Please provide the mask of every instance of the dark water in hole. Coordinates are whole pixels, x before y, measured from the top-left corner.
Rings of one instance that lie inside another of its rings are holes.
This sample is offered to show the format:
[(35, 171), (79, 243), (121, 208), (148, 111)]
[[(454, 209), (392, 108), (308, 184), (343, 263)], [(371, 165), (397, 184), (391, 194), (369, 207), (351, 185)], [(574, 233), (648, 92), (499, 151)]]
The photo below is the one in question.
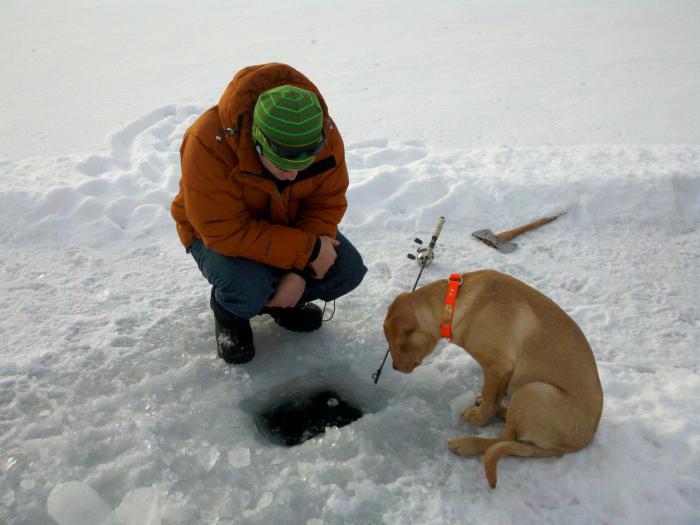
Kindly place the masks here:
[(319, 434), (324, 433), (326, 428), (333, 427), (343, 427), (360, 418), (363, 414), (361, 410), (344, 400), (333, 390), (325, 389), (317, 392), (306, 393), (303, 397), (286, 401), (263, 412), (259, 417), (257, 423), (261, 431), (274, 443), (290, 447), (304, 442)]

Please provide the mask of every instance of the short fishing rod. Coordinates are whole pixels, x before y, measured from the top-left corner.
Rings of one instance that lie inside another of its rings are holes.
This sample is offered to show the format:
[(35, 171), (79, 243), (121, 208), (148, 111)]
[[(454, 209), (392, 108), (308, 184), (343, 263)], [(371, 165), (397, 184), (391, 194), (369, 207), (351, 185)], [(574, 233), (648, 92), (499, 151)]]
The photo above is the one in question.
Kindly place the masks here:
[[(430, 241), (427, 247), (418, 248), (417, 252), (417, 256), (412, 254), (408, 254), (408, 258), (416, 261), (420, 265), (420, 270), (416, 280), (411, 291), (415, 291), (424, 269), (434, 260), (434, 249), (442, 228), (446, 219), (442, 216), (440, 216)], [(388, 348), (387, 351), (382, 361), (380, 366), (372, 376), (375, 384), (377, 384), (383, 368), (390, 352)], [(417, 244), (422, 245), (423, 241), (419, 238), (413, 239)]]

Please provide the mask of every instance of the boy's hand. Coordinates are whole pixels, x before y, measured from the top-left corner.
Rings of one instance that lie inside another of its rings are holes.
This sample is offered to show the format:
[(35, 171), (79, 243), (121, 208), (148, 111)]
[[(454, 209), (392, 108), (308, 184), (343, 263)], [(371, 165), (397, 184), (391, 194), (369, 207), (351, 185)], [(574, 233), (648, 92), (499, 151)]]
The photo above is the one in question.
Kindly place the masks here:
[(337, 257), (335, 247), (339, 245), (341, 242), (328, 236), (320, 236), (319, 238), (321, 243), (318, 255), (314, 261), (309, 264), (314, 273), (313, 277), (317, 279), (322, 279), (330, 268), (334, 263)]
[(268, 307), (280, 307), (287, 308), (296, 306), (305, 291), (306, 283), (303, 277), (293, 272), (289, 272), (282, 277), (273, 296), (266, 305)]

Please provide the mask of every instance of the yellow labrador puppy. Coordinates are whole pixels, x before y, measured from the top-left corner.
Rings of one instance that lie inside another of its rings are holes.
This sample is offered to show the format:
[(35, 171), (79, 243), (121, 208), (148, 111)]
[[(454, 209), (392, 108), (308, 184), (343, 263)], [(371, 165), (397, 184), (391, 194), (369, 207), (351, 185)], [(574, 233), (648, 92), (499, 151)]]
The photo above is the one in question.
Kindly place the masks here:
[[(484, 376), (483, 389), (475, 406), (464, 411), (462, 418), (476, 426), (484, 426), (494, 415), (505, 421), (505, 429), (498, 438), (463, 437), (448, 442), (449, 450), (460, 455), (484, 454), (484, 467), (489, 486), (496, 487), (496, 464), (503, 456), (555, 456), (579, 450), (588, 444), (596, 431), (602, 413), (603, 395), (594, 357), (586, 338), (575, 322), (554, 302), (533, 288), (510, 276), (490, 270), (462, 274), (462, 282), (453, 309), (451, 342), (465, 349), (481, 366)], [(384, 324), (384, 330), (395, 370), (411, 373), (435, 347), (440, 338), (448, 280), (439, 280), (424, 286), (411, 293), (401, 293), (389, 307)], [(508, 407), (501, 405), (505, 394), (509, 397)]]

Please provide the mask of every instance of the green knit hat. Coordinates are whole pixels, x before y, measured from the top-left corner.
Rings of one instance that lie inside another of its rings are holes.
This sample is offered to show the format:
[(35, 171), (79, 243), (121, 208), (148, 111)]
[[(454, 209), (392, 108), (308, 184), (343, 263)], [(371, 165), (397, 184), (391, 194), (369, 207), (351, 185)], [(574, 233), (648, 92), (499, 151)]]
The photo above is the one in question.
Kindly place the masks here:
[(323, 111), (315, 93), (307, 90), (289, 85), (284, 85), (269, 90), (261, 94), (256, 103), (253, 117), (252, 136), (258, 152), (267, 158), (277, 167), (288, 170), (302, 170), (311, 165), (316, 155), (322, 150), (325, 143), (325, 137), (323, 133)]

